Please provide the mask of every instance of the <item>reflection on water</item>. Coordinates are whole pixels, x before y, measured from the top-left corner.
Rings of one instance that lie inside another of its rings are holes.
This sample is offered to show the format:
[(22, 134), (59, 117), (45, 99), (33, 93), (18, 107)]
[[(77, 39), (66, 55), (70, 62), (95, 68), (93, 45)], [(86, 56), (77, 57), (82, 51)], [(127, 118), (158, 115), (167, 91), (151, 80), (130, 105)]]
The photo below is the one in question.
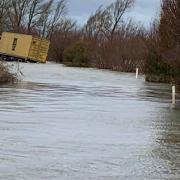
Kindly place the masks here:
[(21, 64), (21, 68), (24, 74), (23, 81), (14, 86), (0, 86), (0, 152), (0, 179), (44, 179), (78, 179), (76, 180), (95, 179), (99, 180), (134, 179), (140, 180), (149, 179), (180, 179), (180, 102), (178, 102), (175, 108), (171, 109), (171, 86), (164, 84), (145, 83), (143, 76), (136, 80), (134, 74), (130, 74), (89, 69), (67, 68), (53, 64)]

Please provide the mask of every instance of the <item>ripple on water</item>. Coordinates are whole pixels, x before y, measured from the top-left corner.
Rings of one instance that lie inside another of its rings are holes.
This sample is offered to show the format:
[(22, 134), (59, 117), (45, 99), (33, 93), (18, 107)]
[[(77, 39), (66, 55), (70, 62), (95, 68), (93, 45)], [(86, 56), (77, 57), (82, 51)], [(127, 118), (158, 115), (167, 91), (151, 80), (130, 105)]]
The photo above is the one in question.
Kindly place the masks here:
[(24, 75), (23, 81), (13, 86), (0, 86), (0, 152), (0, 179), (60, 179), (76, 179), (80, 180), (89, 179), (119, 179), (180, 179), (180, 141), (180, 123), (179, 119), (180, 115), (180, 98), (177, 94), (177, 103), (175, 107), (171, 108), (171, 86), (164, 84), (145, 83), (143, 75), (136, 79), (134, 74), (122, 73), (91, 69), (67, 68), (60, 65), (52, 64), (20, 64)]

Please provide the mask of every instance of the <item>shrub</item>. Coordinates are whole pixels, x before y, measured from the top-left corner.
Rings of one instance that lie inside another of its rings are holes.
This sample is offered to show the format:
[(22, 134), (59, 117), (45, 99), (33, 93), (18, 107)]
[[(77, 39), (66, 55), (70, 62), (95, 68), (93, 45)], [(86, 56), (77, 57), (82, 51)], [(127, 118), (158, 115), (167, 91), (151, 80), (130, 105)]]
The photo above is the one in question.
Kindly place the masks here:
[(150, 48), (147, 57), (146, 68), (146, 72), (147, 74), (162, 75), (170, 75), (170, 68), (169, 66), (160, 54), (155, 48)]
[(169, 83), (173, 81), (174, 77), (174, 72), (172, 67), (171, 67), (160, 53), (156, 47), (152, 46), (153, 47), (149, 47), (149, 50), (147, 55), (146, 64), (146, 79), (147, 81), (156, 82), (164, 82)]
[(0, 62), (0, 84), (2, 84), (13, 83), (17, 81), (17, 77), (16, 74), (14, 74), (10, 73), (8, 65), (3, 64), (5, 63)]
[(90, 66), (91, 56), (90, 49), (88, 44), (84, 42), (79, 42), (77, 43), (65, 50), (64, 55), (64, 64), (68, 66), (81, 67), (88, 67)]

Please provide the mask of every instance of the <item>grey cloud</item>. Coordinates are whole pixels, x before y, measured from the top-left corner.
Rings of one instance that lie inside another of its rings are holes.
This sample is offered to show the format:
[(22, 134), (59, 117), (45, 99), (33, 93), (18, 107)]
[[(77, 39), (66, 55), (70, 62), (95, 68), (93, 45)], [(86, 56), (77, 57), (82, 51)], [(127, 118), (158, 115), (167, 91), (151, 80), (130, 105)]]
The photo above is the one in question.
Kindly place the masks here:
[[(75, 19), (80, 23), (78, 24), (84, 24), (89, 16), (101, 5), (106, 6), (112, 2), (114, 1), (112, 0), (69, 0), (68, 3), (68, 7), (70, 16)], [(131, 11), (128, 16), (132, 16), (135, 20), (140, 21), (146, 25), (150, 23), (155, 16), (157, 16), (160, 8), (160, 0), (136, 0), (135, 6)]]

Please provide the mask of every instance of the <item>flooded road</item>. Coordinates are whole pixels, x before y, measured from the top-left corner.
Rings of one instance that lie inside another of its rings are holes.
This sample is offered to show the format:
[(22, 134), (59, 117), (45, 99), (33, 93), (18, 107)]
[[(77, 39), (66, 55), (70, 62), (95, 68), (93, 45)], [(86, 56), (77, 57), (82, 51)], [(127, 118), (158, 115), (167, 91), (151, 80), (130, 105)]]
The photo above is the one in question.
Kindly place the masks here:
[(143, 75), (136, 79), (134, 74), (130, 74), (91, 69), (69, 68), (54, 64), (20, 64), (20, 68), (24, 75), (21, 82), (17, 85), (0, 87), (0, 179), (5, 180), (102, 180), (142, 180), (151, 179), (158, 180), (165, 179), (176, 180), (180, 179), (180, 102), (178, 102), (175, 108), (171, 108), (171, 89), (170, 85), (161, 84), (145, 83)]

